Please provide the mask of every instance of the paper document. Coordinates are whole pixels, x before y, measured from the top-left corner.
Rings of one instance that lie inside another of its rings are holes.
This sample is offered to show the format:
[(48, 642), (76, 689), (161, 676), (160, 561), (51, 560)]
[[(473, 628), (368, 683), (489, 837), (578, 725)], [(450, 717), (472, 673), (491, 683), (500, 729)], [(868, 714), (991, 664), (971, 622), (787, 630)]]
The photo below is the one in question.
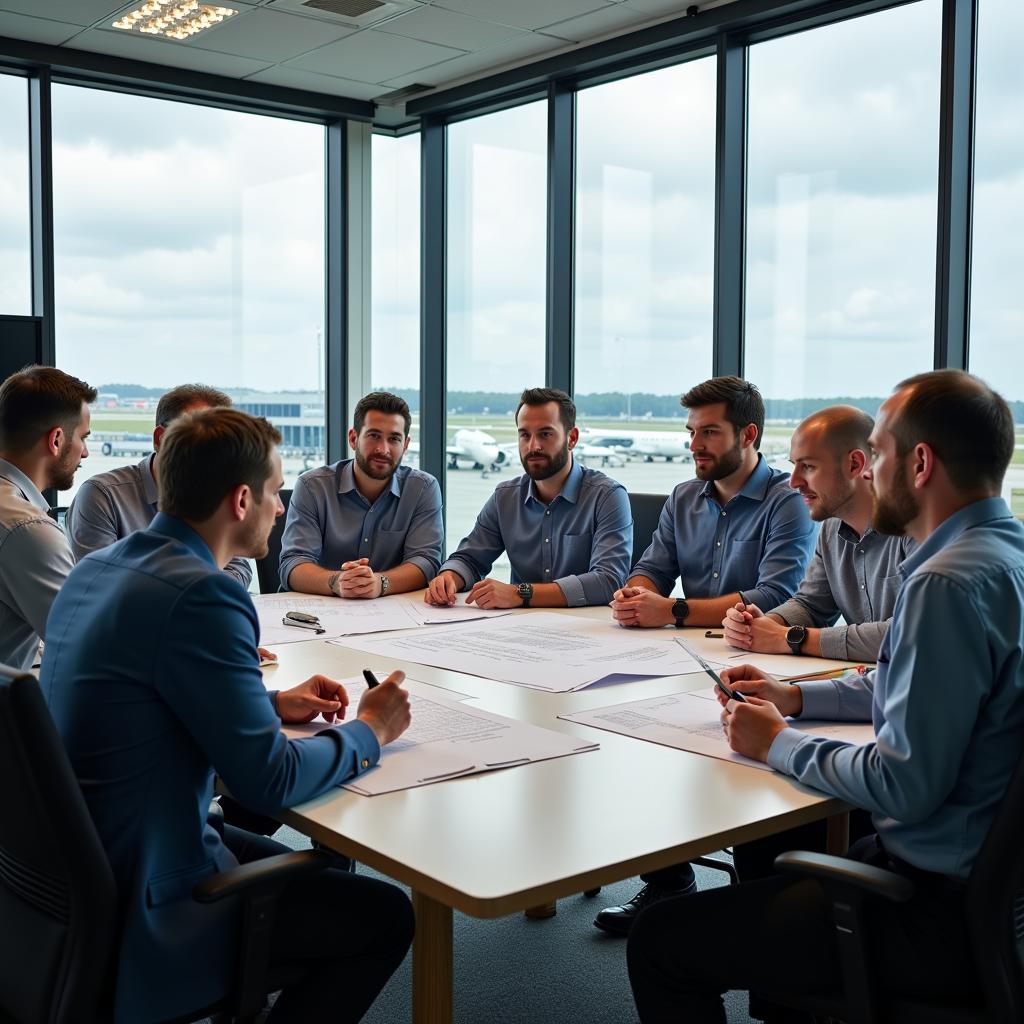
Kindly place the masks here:
[[(599, 744), (460, 704), (443, 696), (434, 687), (436, 695), (424, 696), (425, 690), (410, 693), (412, 720), (410, 728), (397, 740), (383, 747), (380, 763), (374, 768), (344, 784), (343, 788), (368, 796), (412, 788), (440, 781), (597, 749)], [(359, 698), (367, 687), (361, 678), (342, 680), (351, 699), (349, 718), (354, 718)], [(286, 726), (284, 730), (292, 739), (314, 734), (329, 726), (321, 719), (301, 726)]]
[(801, 655), (783, 654), (762, 654), (742, 651), (728, 645), (724, 639), (704, 637), (702, 630), (683, 630), (680, 639), (714, 667), (719, 668), (749, 664), (753, 665), (777, 678), (785, 680), (791, 677), (856, 667), (853, 663)]
[[(704, 690), (673, 694), (558, 716), (565, 720), (692, 752), (744, 764), (767, 771), (774, 770), (767, 765), (734, 752), (726, 742), (720, 718), (722, 708), (715, 697), (713, 687)], [(871, 723), (807, 721), (792, 719), (789, 724), (800, 731), (862, 746), (875, 739)]]
[(694, 660), (676, 644), (667, 644), (640, 631), (625, 630), (611, 623), (537, 611), (528, 615), (511, 616), (499, 622), (467, 625), (458, 630), (426, 629), (400, 636), (348, 638), (343, 645), (380, 656), (444, 668), (552, 692), (566, 692), (579, 689), (613, 674), (647, 678), (688, 673), (698, 669)]
[[(452, 622), (462, 622), (499, 617), (508, 615), (515, 609), (482, 609), (473, 604), (466, 604), (466, 593), (456, 595), (456, 604), (452, 607), (441, 607), (429, 605), (420, 597), (418, 601), (419, 607), (417, 617), (422, 624), (442, 624)], [(408, 600), (417, 600), (412, 597)]]

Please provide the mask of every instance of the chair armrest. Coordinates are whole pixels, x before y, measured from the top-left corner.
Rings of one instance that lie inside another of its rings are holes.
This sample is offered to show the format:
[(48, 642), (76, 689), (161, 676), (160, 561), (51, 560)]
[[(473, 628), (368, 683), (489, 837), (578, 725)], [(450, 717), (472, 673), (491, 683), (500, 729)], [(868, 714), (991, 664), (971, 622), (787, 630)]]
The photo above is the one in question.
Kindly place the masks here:
[(907, 902), (914, 895), (914, 885), (912, 881), (894, 872), (840, 857), (803, 851), (788, 851), (777, 856), (774, 862), (775, 868), (782, 872), (806, 875), (823, 882), (848, 886), (869, 894), (899, 903)]
[(332, 860), (330, 856), (318, 850), (308, 850), (274, 856), (251, 862), (214, 875), (197, 884), (192, 891), (193, 899), (201, 903), (212, 903), (228, 897), (243, 894), (252, 894), (253, 890), (281, 887), (293, 878), (321, 871), (330, 866)]

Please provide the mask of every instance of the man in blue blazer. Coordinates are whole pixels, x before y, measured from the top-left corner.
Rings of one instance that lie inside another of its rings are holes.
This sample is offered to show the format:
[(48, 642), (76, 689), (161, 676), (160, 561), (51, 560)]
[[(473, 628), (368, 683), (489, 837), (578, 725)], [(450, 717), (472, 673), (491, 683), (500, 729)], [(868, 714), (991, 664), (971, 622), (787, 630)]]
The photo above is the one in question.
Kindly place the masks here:
[[(116, 966), (115, 1020), (135, 1024), (174, 1017), (221, 998), (230, 988), (239, 927), (237, 904), (200, 906), (189, 896), (197, 881), (239, 863), (286, 851), (273, 841), (226, 825), (223, 839), (206, 821), (215, 771), (245, 806), (272, 816), (376, 765), (382, 746), (403, 733), (411, 718), (400, 672), (366, 693), (353, 720), (339, 726), (349, 701), (341, 684), (317, 675), (290, 690), (267, 695), (257, 663), (258, 620), (249, 595), (221, 570), (232, 557), (262, 557), (276, 516), (283, 512), (277, 493), (283, 484), (277, 432), (269, 423), (230, 409), (208, 409), (176, 421), (164, 437), (159, 468), (161, 509), (150, 526), (86, 557), (73, 569), (51, 609), (41, 684), (110, 861), (117, 884), (124, 929)], [(335, 870), (293, 882), (281, 900), (271, 961), (307, 961), (308, 975), (280, 995), (270, 1019), (275, 1023), (359, 1020), (408, 950), (413, 928), (410, 901), (395, 886)], [(332, 724), (314, 737), (289, 742), (280, 723), (310, 721), (320, 713)]]

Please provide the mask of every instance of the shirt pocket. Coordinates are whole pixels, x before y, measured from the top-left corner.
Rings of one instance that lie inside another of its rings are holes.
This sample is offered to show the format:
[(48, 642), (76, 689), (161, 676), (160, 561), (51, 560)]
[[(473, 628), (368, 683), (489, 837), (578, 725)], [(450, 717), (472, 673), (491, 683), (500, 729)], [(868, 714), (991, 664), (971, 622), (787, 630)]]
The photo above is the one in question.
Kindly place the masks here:
[(191, 892), (195, 885), (216, 872), (217, 868), (213, 859), (208, 859), (200, 864), (171, 870), (154, 876), (148, 881), (146, 889), (146, 901), (148, 906), (155, 907), (185, 899), (191, 899)]
[(562, 535), (560, 549), (563, 565), (561, 570), (562, 574), (580, 574), (589, 570), (591, 559), (593, 543), (593, 535), (591, 531)]

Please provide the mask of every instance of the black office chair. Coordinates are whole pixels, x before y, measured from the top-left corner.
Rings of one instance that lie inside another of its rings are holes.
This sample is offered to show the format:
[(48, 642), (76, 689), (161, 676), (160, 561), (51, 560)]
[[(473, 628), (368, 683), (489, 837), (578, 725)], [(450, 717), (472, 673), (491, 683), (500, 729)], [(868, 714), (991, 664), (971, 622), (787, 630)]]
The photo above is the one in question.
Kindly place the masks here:
[(659, 521), (660, 515), (668, 496), (648, 493), (629, 493), (629, 500), (633, 521), (633, 547), (630, 568), (637, 563), (650, 544)]
[(1018, 765), (967, 882), (966, 909), (968, 937), (980, 983), (982, 998), (974, 1002), (896, 995), (882, 991), (872, 973), (872, 940), (870, 915), (865, 913), (865, 904), (878, 898), (903, 903), (913, 896), (913, 882), (898, 874), (842, 858), (796, 851), (781, 854), (775, 861), (776, 868), (819, 880), (831, 900), (842, 969), (844, 992), (809, 996), (772, 996), (773, 1001), (819, 1015), (834, 1016), (850, 1024), (1018, 1024), (1024, 1020), (1024, 835), (1024, 757)]
[[(117, 896), (113, 875), (64, 749), (34, 676), (0, 665), (0, 873), (0, 1020), (7, 1024), (89, 1024), (109, 1019), (112, 973), (118, 941)], [(269, 858), (212, 876), (194, 888), (193, 898), (205, 903), (236, 896), (244, 900), (235, 989), (222, 1005), (195, 1008), (186, 1021), (223, 1009), (240, 1021), (250, 1021), (263, 1007), (266, 994), (294, 981), (298, 969), (267, 973), (275, 900), (291, 878), (327, 867), (330, 858), (314, 850)]]
[(280, 490), (279, 495), (284, 508), (284, 514), (276, 519), (268, 540), (268, 554), (263, 558), (256, 560), (257, 575), (261, 594), (269, 594), (278, 592), (280, 588), (280, 581), (279, 570), (281, 551), (282, 536), (292, 494), (292, 490)]

